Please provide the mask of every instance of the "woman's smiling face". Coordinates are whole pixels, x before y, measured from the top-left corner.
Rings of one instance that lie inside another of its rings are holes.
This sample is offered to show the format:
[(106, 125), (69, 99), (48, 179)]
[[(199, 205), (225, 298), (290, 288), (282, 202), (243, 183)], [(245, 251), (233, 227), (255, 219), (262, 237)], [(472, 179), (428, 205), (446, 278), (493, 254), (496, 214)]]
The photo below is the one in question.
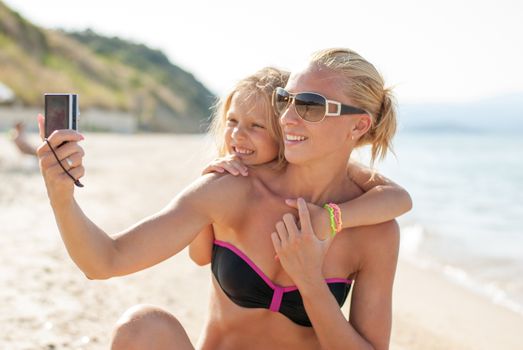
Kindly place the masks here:
[[(317, 123), (312, 123), (305, 121), (298, 116), (292, 104), (288, 109), (283, 112), (280, 118), (283, 131), (285, 146), (285, 158), (291, 163), (297, 164), (328, 156), (334, 152), (339, 152), (345, 150), (351, 137), (351, 128), (357, 119), (349, 116), (327, 117), (322, 121)], [(339, 85), (339, 75), (329, 69), (315, 65), (311, 65), (291, 76), (285, 89), (291, 93), (306, 92), (315, 92), (324, 96), (328, 99), (335, 100), (345, 104), (351, 104), (348, 98), (342, 94)]]

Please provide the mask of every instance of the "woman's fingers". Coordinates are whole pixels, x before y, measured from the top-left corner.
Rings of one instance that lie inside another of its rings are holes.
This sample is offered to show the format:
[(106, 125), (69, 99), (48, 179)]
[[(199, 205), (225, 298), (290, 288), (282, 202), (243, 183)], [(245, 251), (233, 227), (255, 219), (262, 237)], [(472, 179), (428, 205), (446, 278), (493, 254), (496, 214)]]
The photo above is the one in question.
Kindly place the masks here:
[(75, 168), (81, 165), (82, 165), (83, 151), (81, 154), (79, 151), (68, 156), (62, 160), (62, 163), (66, 169), (70, 169)]
[(283, 246), (287, 245), (288, 241), (288, 233), (286, 228), (284, 222), (280, 221), (276, 223), (276, 230), (279, 237), (280, 241)]
[(301, 232), (305, 234), (313, 234), (313, 231), (311, 219), (309, 211), (307, 204), (303, 198), (298, 198), (297, 203), (298, 207), (298, 211), (301, 228)]
[[(82, 166), (78, 166), (68, 170), (68, 171), (75, 180), (77, 180), (81, 178), (85, 175), (85, 168)], [(65, 173), (63, 174), (66, 176), (67, 176)]]
[(276, 253), (275, 259), (277, 259), (279, 252), (280, 254), (281, 248), (281, 241), (279, 237), (278, 233), (274, 232), (271, 235), (271, 239), (273, 243)]
[[(74, 155), (76, 161), (80, 163), (84, 155), (84, 149), (75, 142), (69, 142), (54, 150), (56, 155), (65, 167), (69, 166), (70, 167), (66, 159)], [(42, 169), (50, 166), (57, 162), (55, 157), (47, 145), (45, 149), (43, 144), (37, 151)]]
[(58, 158), (62, 160), (74, 154), (79, 154), (82, 158), (84, 154), (84, 152), (83, 148), (77, 143), (75, 142), (67, 142), (69, 143), (65, 144), (57, 149), (55, 149), (55, 153), (57, 154)]
[[(58, 163), (57, 163), (43, 170), (44, 176), (54, 183), (57, 182), (70, 182), (71, 180), (67, 174), (63, 170)], [(79, 179), (85, 175), (85, 168), (81, 165), (75, 167), (67, 170), (76, 180)]]
[(39, 135), (42, 141), (44, 140), (45, 136), (45, 123), (44, 125), (45, 120), (43, 115), (39, 113), (37, 117), (39, 133)]
[(297, 200), (295, 199), (286, 199), (285, 202), (285, 204), (295, 209), (299, 208), (298, 207), (297, 204)]
[(76, 141), (76, 142), (84, 140), (84, 139), (83, 135), (74, 130), (64, 129), (62, 130), (56, 130), (47, 138), (52, 147), (56, 150), (62, 143), (67, 142)]
[(283, 221), (285, 225), (286, 230), (288, 234), (288, 241), (292, 242), (296, 237), (299, 233), (299, 230), (296, 224), (295, 218), (292, 214), (288, 213), (283, 216)]
[(311, 215), (309, 209), (309, 205), (302, 197), (297, 199), (286, 199), (285, 202), (287, 205), (293, 208), (298, 209), (298, 215), (301, 229), (300, 233), (312, 233), (314, 232), (312, 224)]
[(39, 159), (42, 160), (48, 157), (49, 154), (53, 155), (49, 145), (50, 144), (57, 155), (59, 159), (63, 159), (72, 154), (80, 150), (83, 155), (83, 151), (77, 142), (83, 140), (84, 138), (82, 135), (73, 130), (57, 130), (48, 138), (49, 144), (46, 142), (44, 142), (38, 147), (36, 152)]

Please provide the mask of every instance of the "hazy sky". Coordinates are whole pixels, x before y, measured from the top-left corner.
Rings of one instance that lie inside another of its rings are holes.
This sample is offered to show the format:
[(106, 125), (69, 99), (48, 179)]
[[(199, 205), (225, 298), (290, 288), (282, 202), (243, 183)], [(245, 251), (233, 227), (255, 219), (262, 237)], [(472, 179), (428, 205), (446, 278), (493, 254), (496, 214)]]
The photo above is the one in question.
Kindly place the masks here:
[(394, 1), (290, 0), (237, 1), (227, 0), (191, 0), (179, 1), (157, 0), (140, 1), (94, 0), (5, 0), (3, 1), (35, 24), (50, 28), (81, 29), (90, 28), (104, 35), (124, 37), (163, 50), (174, 63), (191, 72), (214, 92), (221, 94), (238, 79), (266, 65), (290, 69), (317, 49), (335, 46), (350, 47), (371, 61), (381, 71), (389, 85), (394, 85), (400, 102), (457, 101), (474, 100), (489, 96), (523, 91), (523, 1), (516, 0), (476, 1), (445, 0), (431, 1), (398, 0)]

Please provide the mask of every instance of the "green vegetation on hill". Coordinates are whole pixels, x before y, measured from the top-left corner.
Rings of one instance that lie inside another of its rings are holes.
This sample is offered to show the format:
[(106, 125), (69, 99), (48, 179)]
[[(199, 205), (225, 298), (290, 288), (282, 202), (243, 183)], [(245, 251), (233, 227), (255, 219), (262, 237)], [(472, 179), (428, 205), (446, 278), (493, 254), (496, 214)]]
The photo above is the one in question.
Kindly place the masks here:
[(98, 35), (90, 30), (72, 33), (42, 29), (30, 23), (17, 13), (11, 10), (0, 1), (0, 81), (7, 85), (16, 94), (18, 103), (28, 106), (42, 106), (43, 100), (42, 95), (46, 92), (75, 92), (81, 94), (81, 106), (83, 110), (94, 107), (109, 110), (126, 111), (138, 118), (140, 127), (145, 130), (162, 131), (194, 132), (201, 131), (208, 121), (211, 106), (216, 97), (189, 73), (170, 63), (166, 56), (160, 51), (151, 49), (141, 44), (134, 43), (117, 38), (109, 38)]

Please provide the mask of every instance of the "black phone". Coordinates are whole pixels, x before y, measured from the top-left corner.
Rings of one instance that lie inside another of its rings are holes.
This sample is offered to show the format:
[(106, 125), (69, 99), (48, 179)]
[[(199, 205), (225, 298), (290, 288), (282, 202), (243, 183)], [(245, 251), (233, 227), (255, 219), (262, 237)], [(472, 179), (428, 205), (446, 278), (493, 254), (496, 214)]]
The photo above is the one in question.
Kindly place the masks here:
[(55, 130), (67, 129), (78, 130), (79, 104), (78, 95), (70, 93), (44, 93), (45, 117), (45, 138), (49, 137)]

